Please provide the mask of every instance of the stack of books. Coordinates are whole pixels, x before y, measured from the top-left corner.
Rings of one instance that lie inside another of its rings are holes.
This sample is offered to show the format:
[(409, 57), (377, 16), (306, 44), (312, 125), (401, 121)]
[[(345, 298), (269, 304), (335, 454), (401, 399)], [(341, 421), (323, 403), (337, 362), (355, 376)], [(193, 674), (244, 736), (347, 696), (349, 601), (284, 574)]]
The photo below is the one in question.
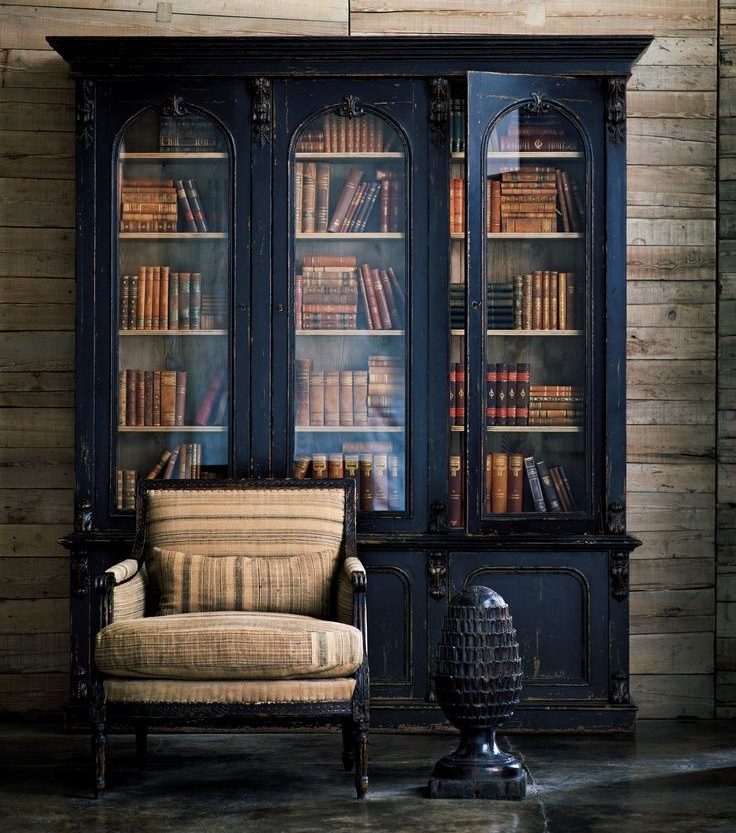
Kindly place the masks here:
[(178, 216), (177, 203), (177, 189), (172, 179), (151, 179), (129, 178), (123, 180), (121, 190), (120, 219), (120, 231), (136, 233), (151, 232), (176, 232)]
[[(400, 230), (401, 216), (401, 182), (396, 173), (390, 170), (375, 170), (375, 179), (366, 179), (364, 171), (355, 167), (350, 170), (343, 184), (336, 203), (328, 222), (324, 223), (320, 209), (327, 204), (321, 193), (325, 187), (329, 190), (329, 180), (324, 185), (317, 165), (316, 178), (315, 214), (316, 218), (314, 229), (303, 218), (301, 231), (305, 232), (316, 231), (326, 231), (334, 233), (361, 233), (367, 230), (385, 232), (396, 232)], [(303, 217), (308, 219), (308, 212), (311, 208), (311, 190), (306, 189), (310, 182), (308, 168), (312, 163), (304, 163), (304, 194), (301, 201)], [(300, 163), (296, 163), (295, 179), (298, 186)], [(373, 211), (376, 206), (380, 207), (378, 213)], [(296, 200), (298, 208), (299, 200), (298, 194)], [(300, 230), (297, 222), (296, 231)]]
[(339, 330), (356, 329), (357, 325), (358, 294), (357, 259), (352, 256), (312, 255), (303, 257), (302, 272), (295, 276), (295, 325), (297, 330), (322, 329), (335, 329)]
[(577, 286), (575, 272), (548, 270), (534, 270), (533, 272), (513, 277), (514, 297), (514, 329), (535, 330), (565, 330), (576, 329), (576, 296)]
[(403, 359), (385, 355), (368, 356), (367, 398), (368, 426), (400, 426), (404, 424), (405, 408), (405, 391), (406, 383), (404, 363)]
[[(514, 285), (509, 283), (488, 283), (486, 291), (486, 325), (488, 329), (514, 329)], [(466, 322), (466, 285), (451, 283), (449, 287), (449, 299), (450, 325), (451, 329), (464, 329)]]
[(162, 113), (160, 117), (159, 140), (159, 149), (163, 152), (211, 152), (219, 150), (222, 145), (221, 133), (215, 125), (199, 116), (168, 116)]
[(547, 166), (527, 166), (511, 171), (505, 171), (498, 177), (490, 177), (487, 183), (488, 227), (491, 232), (543, 233), (576, 232), (583, 228), (583, 208), (577, 185), (566, 171)]
[(461, 426), (465, 424), (465, 370), (464, 366), (460, 361), (452, 364), (449, 374), (449, 424)]
[(486, 376), (486, 425), (491, 426), (507, 425), (512, 426), (528, 426), (528, 407), (530, 376), (530, 368), (528, 363), (509, 364), (505, 363), (496, 363), (487, 365)]
[(584, 417), (584, 401), (583, 388), (579, 386), (565, 385), (529, 385), (529, 411), (528, 426), (582, 426)]
[(526, 457), (521, 453), (493, 452), (486, 455), (485, 466), (485, 514), (498, 514), (519, 513), (524, 511), (524, 483), (526, 479), (532, 503), (536, 512), (568, 512), (575, 511), (575, 506), (567, 476), (562, 466), (548, 467), (544, 460), (535, 461), (533, 456)]
[(201, 317), (202, 303), (201, 272), (171, 272), (169, 265), (139, 266), (137, 275), (125, 275), (121, 277), (119, 302), (120, 330), (198, 330), (203, 328)]
[(368, 370), (313, 371), (311, 358), (297, 358), (295, 374), (295, 425), (300, 426), (368, 426)]
[(535, 461), (533, 456), (523, 458), (535, 510), (539, 512), (571, 512), (576, 510), (575, 504), (569, 482), (563, 467), (559, 466), (548, 467), (544, 461)]
[(365, 262), (360, 268), (358, 276), (367, 329), (378, 330), (388, 330), (403, 329), (406, 315), (406, 297), (403, 289), (392, 266), (388, 266), (384, 269), (373, 267)]
[(301, 134), (296, 147), (296, 153), (366, 153), (383, 152), (389, 150), (392, 143), (392, 137), (384, 138), (384, 125), (383, 120), (368, 113), (357, 119), (350, 119), (329, 113), (324, 119), (321, 127), (307, 131)]
[(225, 329), (228, 325), (228, 309), (227, 300), (224, 295), (210, 294), (203, 292), (201, 296), (201, 303), (200, 326), (202, 330), (221, 329)]

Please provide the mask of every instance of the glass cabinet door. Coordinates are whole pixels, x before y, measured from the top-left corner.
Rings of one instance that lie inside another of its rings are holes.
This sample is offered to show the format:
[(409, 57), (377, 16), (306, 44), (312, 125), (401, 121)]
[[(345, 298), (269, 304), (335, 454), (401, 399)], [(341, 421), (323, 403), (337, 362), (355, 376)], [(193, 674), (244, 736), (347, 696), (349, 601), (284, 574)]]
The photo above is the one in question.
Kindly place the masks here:
[(401, 514), (407, 512), (407, 453), (408, 315), (411, 289), (408, 278), (406, 210), (408, 179), (408, 157), (402, 136), (384, 117), (366, 107), (354, 112), (336, 106), (305, 123), (296, 136), (292, 158), (290, 223), (293, 247), (292, 307), (294, 314), (293, 473), (297, 478), (352, 477), (357, 479), (358, 511), (364, 514)]
[(122, 512), (134, 509), (135, 485), (139, 478), (192, 478), (226, 476), (229, 468), (230, 362), (229, 354), (231, 262), (230, 244), (232, 159), (227, 138), (219, 126), (204, 113), (181, 104), (168, 112), (149, 108), (132, 121), (122, 135), (117, 156), (114, 222), (117, 239), (117, 267), (114, 280), (117, 309), (117, 440), (114, 450), (115, 468), (113, 507)]
[(481, 522), (498, 526), (520, 516), (527, 524), (542, 515), (570, 520), (592, 517), (595, 467), (592, 438), (595, 386), (604, 384), (593, 373), (595, 299), (600, 275), (591, 254), (596, 236), (591, 209), (596, 163), (593, 142), (585, 127), (595, 123), (591, 110), (600, 96), (570, 80), (528, 77), (513, 79), (471, 73), (468, 89), (469, 112), (468, 129), (469, 256), (468, 296), (470, 303), (469, 364), (478, 394), (471, 406), (476, 426), (469, 476), (476, 479), (479, 505), (474, 508)]

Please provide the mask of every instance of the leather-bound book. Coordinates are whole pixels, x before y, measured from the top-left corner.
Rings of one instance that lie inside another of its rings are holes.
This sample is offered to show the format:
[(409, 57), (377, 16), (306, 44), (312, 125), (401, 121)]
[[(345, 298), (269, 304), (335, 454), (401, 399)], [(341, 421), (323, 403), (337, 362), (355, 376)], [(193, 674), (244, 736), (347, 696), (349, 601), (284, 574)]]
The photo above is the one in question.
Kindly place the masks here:
[(558, 330), (558, 272), (551, 270), (549, 282), (549, 330)]
[(486, 424), (490, 426), (496, 425), (497, 417), (497, 380), (498, 376), (495, 364), (488, 364), (486, 374)]
[(530, 367), (528, 363), (518, 363), (516, 366), (516, 408), (515, 425), (524, 426), (528, 424), (529, 410)]
[(523, 485), (524, 459), (522, 454), (516, 453), (510, 453), (508, 459), (508, 509), (509, 513), (521, 513), (523, 510)]
[(180, 445), (177, 445), (172, 451), (171, 455), (168, 460), (162, 478), (167, 480), (172, 479), (180, 451)]
[(183, 216), (183, 224), (184, 230), (188, 232), (195, 232), (198, 230), (194, 217), (193, 210), (187, 195), (183, 180), (176, 180), (175, 184), (178, 203), (181, 215)]
[(359, 169), (351, 169), (346, 179), (336, 205), (328, 226), (328, 231), (333, 232), (338, 232), (340, 228), (354, 194), (363, 176), (363, 171)]
[(316, 167), (316, 200), (315, 227), (317, 232), (323, 232), (327, 231), (329, 207), (330, 177), (330, 165), (326, 163), (319, 163)]
[(533, 277), (531, 272), (522, 276), (522, 329), (527, 330), (532, 330), (533, 314)]
[(547, 508), (534, 457), (524, 457), (524, 463), (527, 475), (527, 479), (535, 508), (539, 512), (547, 512)]
[(501, 182), (497, 180), (489, 180), (490, 184), (490, 217), (489, 228), (491, 233), (496, 233), (501, 232)]
[(356, 217), (360, 207), (367, 192), (369, 186), (369, 182), (361, 182), (357, 187), (352, 197), (340, 226), (339, 232), (345, 233), (353, 230), (352, 225)]
[(575, 232), (581, 231), (583, 221), (582, 214), (578, 209), (577, 203), (574, 199), (570, 183), (570, 178), (567, 172), (563, 171), (560, 173), (565, 202), (568, 210), (568, 214), (570, 222), (570, 231)]
[(125, 369), (126, 391), (126, 407), (125, 414), (126, 420), (125, 424), (129, 426), (137, 426), (136, 401), (137, 370), (133, 369)]
[(314, 233), (316, 229), (316, 193), (317, 185), (316, 181), (317, 173), (317, 167), (315, 162), (304, 162), (303, 179), (302, 218), (302, 231), (305, 233)]
[(327, 454), (317, 453), (312, 455), (312, 477), (316, 480), (324, 480), (327, 476)]
[(371, 329), (378, 330), (383, 329), (382, 320), (374, 285), (371, 267), (368, 263), (360, 265), (360, 273), (361, 285), (364, 290), (368, 303), (368, 310), (371, 322)]
[(455, 378), (456, 382), (455, 389), (455, 425), (462, 426), (465, 424), (465, 405), (466, 397), (465, 368), (463, 362), (455, 362)]
[[(367, 288), (362, 268), (357, 271), (358, 283), (362, 305), (362, 314), (365, 320), (365, 328), (369, 330), (375, 329), (374, 328), (372, 313), (370, 307), (370, 303), (367, 292)], [(366, 265), (369, 271), (370, 271), (370, 267)]]
[(295, 421), (297, 426), (308, 426), (310, 423), (310, 378), (312, 361), (311, 358), (297, 358), (295, 365)]
[(118, 308), (119, 324), (119, 330), (125, 330), (130, 329), (128, 316), (130, 300), (130, 285), (131, 279), (129, 275), (123, 275), (120, 280), (119, 309)]
[(201, 329), (201, 273), (197, 272), (191, 273), (190, 285), (189, 326), (191, 330), (197, 330)]
[(373, 511), (387, 511), (389, 507), (388, 500), (388, 463), (387, 454), (383, 453), (376, 453), (373, 458)]
[(508, 368), (507, 396), (506, 397), (506, 425), (516, 425), (517, 407), (516, 399), (517, 393), (517, 366), (511, 363)]
[(214, 413), (214, 417), (211, 424), (218, 425), (227, 425), (227, 416), (228, 394), (227, 385), (222, 390)]
[(187, 373), (184, 371), (176, 371), (176, 388), (175, 411), (175, 425), (180, 426), (185, 424), (185, 407), (186, 399)]
[(303, 231), (302, 221), (303, 217), (303, 194), (304, 166), (304, 162), (296, 162), (294, 168), (294, 230), (297, 235)]
[(456, 363), (452, 363), (449, 373), (449, 409), (448, 416), (450, 425), (454, 425), (456, 420), (457, 412), (455, 397), (455, 391), (457, 382), (456, 375)]
[(570, 508), (565, 490), (557, 467), (549, 467), (549, 473), (563, 512), (567, 512), (571, 511)]
[(123, 469), (116, 469), (116, 509), (122, 510), (123, 506)]
[(401, 328), (402, 324), (402, 319), (387, 270), (379, 270), (379, 273), (384, 294), (388, 305), (390, 317), (392, 323), (392, 327), (396, 329)]
[(392, 266), (388, 266), (386, 270), (394, 293), (394, 297), (396, 301), (400, 316), (400, 323), (405, 326), (407, 319), (406, 298), (402, 287)]
[(557, 297), (558, 323), (558, 330), (564, 330), (568, 329), (567, 310), (567, 272), (558, 272)]
[(328, 474), (329, 478), (342, 478), (344, 475), (344, 462), (342, 453), (330, 453), (328, 456)]
[(139, 369), (135, 371), (136, 375), (136, 392), (135, 396), (136, 402), (135, 408), (136, 420), (136, 426), (145, 426), (145, 376), (143, 370)]
[(295, 275), (294, 282), (294, 326), (297, 331), (301, 330), (303, 326), (303, 275)]
[(168, 330), (179, 330), (179, 272), (171, 272), (169, 278), (169, 297)]
[(380, 183), (379, 212), (379, 228), (380, 232), (384, 233), (389, 231), (390, 215), (390, 190), (391, 192), (390, 178), (383, 178)]
[(556, 172), (556, 177), (557, 199), (559, 211), (559, 216), (563, 232), (569, 232), (571, 231), (569, 210), (566, 201), (563, 186), (561, 173), (558, 169)]
[(133, 469), (123, 469), (123, 482), (122, 505), (122, 510), (135, 510), (135, 499), (137, 475), (137, 471)]
[(567, 291), (566, 316), (568, 329), (575, 329), (577, 325), (576, 292), (576, 280), (575, 273), (571, 272), (566, 272), (566, 279)]
[(349, 230), (356, 233), (361, 233), (365, 232), (370, 218), (376, 203), (380, 188), (380, 183), (376, 181), (370, 183), (361, 204), (358, 208), (356, 215)]
[(372, 283), (377, 302), (377, 306), (381, 323), (380, 329), (388, 330), (392, 329), (392, 322), (387, 301), (384, 293), (379, 270), (375, 267), (371, 272)]
[(154, 279), (154, 267), (146, 267), (145, 297), (144, 318), (144, 330), (152, 330), (153, 297)]
[(496, 363), (496, 425), (507, 425), (507, 404), (508, 382), (508, 365), (504, 363)]
[(149, 426), (153, 426), (153, 372), (147, 370), (143, 372), (144, 378), (144, 425)]
[(542, 282), (542, 314), (541, 329), (546, 330), (551, 329), (550, 322), (550, 294), (551, 290), (550, 271), (545, 270), (543, 273)]
[(402, 215), (401, 211), (402, 205), (402, 182), (396, 177), (389, 179), (390, 196), (389, 209), (389, 232), (397, 232), (401, 231), (402, 225)]
[(373, 455), (369, 453), (362, 453), (359, 455), (360, 475), (360, 507), (361, 511), (373, 511)]
[(157, 426), (161, 426), (161, 371), (153, 371), (153, 390), (152, 425)]
[(532, 325), (531, 329), (535, 330), (539, 330), (543, 328), (543, 271), (537, 270), (532, 273)]
[(353, 426), (354, 422), (353, 401), (353, 371), (340, 371), (339, 376), (339, 409), (340, 411), (339, 424), (345, 426)]
[(191, 283), (191, 273), (187, 272), (180, 272), (179, 277), (178, 294), (179, 298), (178, 313), (178, 330), (190, 330), (190, 324)]
[(155, 479), (159, 475), (166, 465), (171, 456), (171, 452), (165, 449), (159, 460), (147, 474), (145, 479)]
[(161, 280), (161, 265), (151, 267), (153, 276), (152, 287), (152, 317), (151, 330), (160, 330), (160, 302)]
[(309, 425), (314, 426), (325, 426), (325, 373), (321, 372), (310, 372), (309, 391)]
[(346, 144), (347, 119), (343, 117), (337, 117), (336, 132), (336, 147), (333, 149), (340, 153), (346, 152), (347, 149)]
[(293, 476), (298, 479), (302, 479), (306, 478), (311, 460), (310, 456), (300, 455), (295, 458), (293, 465)]
[(208, 232), (208, 221), (200, 200), (199, 190), (193, 179), (184, 180), (184, 186), (186, 191), (186, 195), (189, 202), (196, 226), (197, 232)]
[(536, 466), (543, 492), (546, 504), (550, 512), (561, 512), (561, 506), (546, 464), (543, 460), (536, 461)]
[(210, 424), (210, 422), (217, 399), (226, 379), (226, 367), (220, 366), (212, 377), (204, 395), (201, 401), (195, 417), (194, 424), (203, 426)]
[(492, 481), (491, 510), (493, 514), (505, 514), (508, 510), (508, 486), (509, 464), (509, 455), (506, 453), (492, 452)]
[(181, 443), (179, 449), (178, 466), (176, 472), (176, 479), (186, 479), (187, 475), (189, 459), (189, 445), (186, 443)]
[(403, 502), (401, 490), (399, 463), (399, 454), (388, 454), (388, 508), (392, 511), (401, 511), (403, 508)]
[(569, 506), (569, 511), (576, 511), (576, 506), (570, 485), (563, 466), (558, 466), (557, 469), (560, 480), (566, 493), (567, 499)]
[(130, 276), (130, 288), (128, 312), (127, 316), (128, 320), (128, 328), (132, 330), (137, 329), (137, 320), (138, 288), (138, 275), (136, 274)]
[(353, 418), (355, 426), (366, 426), (368, 423), (368, 413), (367, 409), (368, 395), (368, 374), (367, 370), (353, 371)]
[(127, 412), (127, 370), (124, 369), (119, 372), (118, 387), (118, 425), (123, 426), (127, 424), (126, 418)]
[(449, 460), (448, 507), (448, 519), (450, 528), (460, 528), (463, 524), (463, 512), (462, 497), (463, 493), (462, 484), (463, 476), (462, 455), (450, 455)]
[(340, 426), (340, 375), (339, 371), (324, 371), (324, 426)]
[(485, 473), (484, 486), (485, 490), (484, 495), (484, 510), (485, 514), (491, 514), (492, 510), (493, 471), (493, 457), (492, 453), (487, 453), (485, 457)]
[(163, 264), (160, 268), (159, 315), (159, 329), (164, 330), (168, 330), (169, 326), (168, 322), (169, 318), (168, 306), (169, 302), (169, 285), (170, 267)]

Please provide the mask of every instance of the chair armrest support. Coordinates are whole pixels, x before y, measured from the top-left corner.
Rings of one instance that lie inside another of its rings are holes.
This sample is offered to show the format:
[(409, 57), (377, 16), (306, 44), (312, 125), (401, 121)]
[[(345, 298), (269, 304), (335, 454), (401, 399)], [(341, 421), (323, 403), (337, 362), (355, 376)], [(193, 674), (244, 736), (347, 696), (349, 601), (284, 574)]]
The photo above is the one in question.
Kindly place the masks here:
[(95, 580), (95, 588), (100, 595), (99, 617), (100, 629), (116, 621), (143, 617), (145, 612), (145, 602), (147, 578), (144, 568), (135, 559), (127, 559), (109, 568)]

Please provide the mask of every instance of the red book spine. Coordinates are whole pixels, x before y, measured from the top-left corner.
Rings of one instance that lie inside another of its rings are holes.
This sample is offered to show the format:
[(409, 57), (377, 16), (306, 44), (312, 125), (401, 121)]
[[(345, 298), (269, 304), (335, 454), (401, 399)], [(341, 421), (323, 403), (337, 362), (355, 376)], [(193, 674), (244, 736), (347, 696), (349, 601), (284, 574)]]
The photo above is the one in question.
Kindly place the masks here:
[(197, 228), (191, 206), (188, 199), (183, 180), (175, 180), (178, 202), (184, 216), (184, 223), (186, 231), (196, 232)]
[(486, 424), (491, 426), (496, 424), (497, 410), (497, 380), (498, 376), (495, 364), (490, 364), (487, 368), (486, 376), (487, 380), (486, 395), (487, 395), (486, 406)]
[(226, 371), (224, 367), (220, 367), (212, 378), (198, 409), (195, 419), (195, 424), (200, 425), (207, 425), (210, 420), (216, 399), (225, 381)]
[(401, 326), (401, 318), (388, 274), (387, 270), (380, 270), (380, 278), (384, 293), (388, 306), (393, 327), (398, 328)]
[(455, 406), (456, 410), (455, 425), (463, 426), (465, 422), (465, 369), (462, 363), (459, 362), (455, 364), (455, 376), (456, 380), (455, 393)]
[(517, 365), (510, 365), (508, 370), (507, 401), (507, 415), (506, 425), (515, 425), (517, 413), (516, 395), (517, 375)]
[(137, 426), (145, 426), (145, 379), (143, 370), (135, 370), (136, 382), (135, 393), (136, 402), (135, 406), (136, 422)]
[(496, 384), (497, 393), (496, 398), (496, 425), (507, 425), (507, 400), (508, 378), (508, 365), (503, 363), (497, 363), (496, 366), (497, 379)]
[(152, 371), (144, 371), (144, 425), (149, 426), (153, 426), (153, 375)]
[(392, 322), (380, 277), (380, 273), (378, 269), (372, 269), (371, 273), (375, 295), (377, 300), (377, 303), (382, 329), (387, 330), (392, 329)]
[(450, 425), (454, 425), (456, 420), (457, 412), (455, 398), (455, 390), (457, 382), (456, 377), (456, 364), (453, 364), (449, 372), (449, 421)]
[(369, 314), (372, 322), (371, 328), (376, 330), (383, 329), (381, 318), (372, 278), (371, 268), (369, 264), (363, 264), (360, 268), (362, 283), (367, 297)]
[(490, 232), (497, 233), (501, 231), (501, 182), (497, 180), (491, 180), (490, 193)]
[(529, 408), (529, 395), (530, 369), (528, 363), (519, 363), (516, 367), (517, 374), (516, 387), (516, 411), (515, 424), (523, 426), (528, 424)]
[(187, 197), (196, 226), (196, 230), (200, 232), (208, 232), (207, 219), (199, 199), (199, 194), (193, 179), (189, 179), (184, 182)]

